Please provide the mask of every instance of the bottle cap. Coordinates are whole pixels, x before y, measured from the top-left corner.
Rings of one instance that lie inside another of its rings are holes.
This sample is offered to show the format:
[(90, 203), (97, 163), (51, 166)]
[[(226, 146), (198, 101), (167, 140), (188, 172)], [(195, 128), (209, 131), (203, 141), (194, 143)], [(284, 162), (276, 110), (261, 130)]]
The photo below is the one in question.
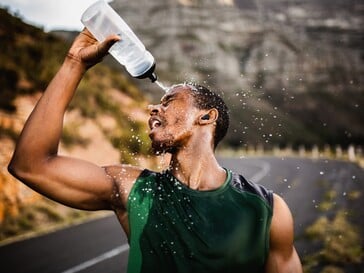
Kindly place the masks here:
[(150, 69), (141, 75), (136, 77), (136, 78), (141, 79), (148, 78), (153, 82), (155, 82), (157, 79), (157, 75), (154, 73), (155, 67), (156, 66), (155, 63), (149, 68)]

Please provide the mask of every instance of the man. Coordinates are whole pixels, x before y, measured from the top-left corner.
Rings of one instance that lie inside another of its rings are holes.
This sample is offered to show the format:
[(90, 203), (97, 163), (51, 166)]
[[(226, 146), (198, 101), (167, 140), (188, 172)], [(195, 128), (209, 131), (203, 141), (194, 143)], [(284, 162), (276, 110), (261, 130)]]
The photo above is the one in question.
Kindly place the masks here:
[(172, 87), (162, 99), (160, 105), (150, 106), (150, 136), (154, 150), (172, 153), (169, 170), (159, 173), (125, 165), (100, 167), (86, 161), (60, 156), (57, 152), (61, 134), (64, 114), (84, 73), (103, 58), (112, 44), (119, 40), (119, 36), (111, 36), (99, 44), (86, 29), (75, 40), (64, 62), (40, 99), (25, 125), (9, 166), (9, 171), (15, 176), (33, 189), (54, 200), (75, 208), (89, 210), (114, 210), (129, 239), (130, 245), (128, 272), (243, 272), (298, 273), (302, 272), (300, 261), (293, 245), (293, 221), (288, 207), (281, 198), (262, 187), (246, 181), (243, 177), (221, 167), (214, 156), (214, 149), (226, 132), (229, 120), (226, 106), (220, 97), (201, 86), (184, 84)]

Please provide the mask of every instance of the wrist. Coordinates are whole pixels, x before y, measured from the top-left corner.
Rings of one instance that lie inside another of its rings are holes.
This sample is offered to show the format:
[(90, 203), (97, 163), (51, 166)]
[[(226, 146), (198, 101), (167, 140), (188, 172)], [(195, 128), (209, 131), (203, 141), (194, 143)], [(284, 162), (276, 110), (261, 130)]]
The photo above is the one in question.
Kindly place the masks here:
[(80, 72), (83, 73), (85, 73), (88, 69), (89, 67), (84, 63), (80, 60), (72, 55), (68, 53), (63, 63), (63, 65), (68, 67), (73, 70), (75, 69)]

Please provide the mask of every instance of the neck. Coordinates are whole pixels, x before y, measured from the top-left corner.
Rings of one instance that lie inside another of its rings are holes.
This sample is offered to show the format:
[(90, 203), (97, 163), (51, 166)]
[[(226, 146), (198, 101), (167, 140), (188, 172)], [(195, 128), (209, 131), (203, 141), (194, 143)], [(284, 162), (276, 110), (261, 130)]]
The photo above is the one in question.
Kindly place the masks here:
[(197, 190), (212, 190), (221, 186), (224, 182), (226, 178), (226, 172), (219, 164), (216, 159), (213, 149), (209, 143), (204, 141), (199, 141), (196, 145), (192, 145), (178, 149), (172, 156), (169, 168), (174, 176), (183, 183), (192, 189)]

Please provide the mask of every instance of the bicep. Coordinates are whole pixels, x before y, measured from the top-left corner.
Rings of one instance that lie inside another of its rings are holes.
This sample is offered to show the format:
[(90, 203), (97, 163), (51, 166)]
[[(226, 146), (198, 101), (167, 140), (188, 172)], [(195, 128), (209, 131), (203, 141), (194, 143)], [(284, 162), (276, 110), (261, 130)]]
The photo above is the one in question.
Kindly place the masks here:
[(272, 221), (270, 233), (270, 249), (268, 259), (266, 265), (266, 272), (273, 273), (302, 273), (302, 268), (301, 263), (293, 244), (294, 238), (294, 234), (293, 219), (290, 211), (288, 207), (281, 197), (274, 195), (274, 208)]
[(92, 163), (78, 159), (60, 156), (56, 156), (45, 161), (40, 164), (36, 164), (37, 166), (32, 173), (25, 175), (22, 180), (29, 186), (38, 192), (56, 201), (69, 206), (80, 209), (93, 210), (106, 209), (110, 209), (110, 201), (115, 187), (112, 178), (107, 175), (104, 169)]

